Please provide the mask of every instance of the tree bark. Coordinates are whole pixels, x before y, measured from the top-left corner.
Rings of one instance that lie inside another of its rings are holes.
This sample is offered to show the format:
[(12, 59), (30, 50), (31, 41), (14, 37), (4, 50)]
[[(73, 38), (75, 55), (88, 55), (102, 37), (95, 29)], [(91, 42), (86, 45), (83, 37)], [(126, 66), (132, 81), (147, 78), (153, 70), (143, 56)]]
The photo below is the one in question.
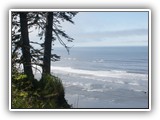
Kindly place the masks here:
[(43, 67), (43, 75), (46, 74), (50, 74), (50, 68), (51, 60), (51, 56), (52, 42), (52, 30), (53, 26), (52, 28), (53, 24), (53, 12), (48, 12), (47, 19), (46, 29), (45, 34), (44, 50)]
[(33, 79), (34, 77), (33, 78), (33, 73), (31, 63), (31, 59), (30, 48), (28, 32), (27, 16), (27, 13), (25, 12), (20, 12), (20, 21), (21, 33), (22, 49), (23, 62), (24, 72), (27, 76), (28, 78)]

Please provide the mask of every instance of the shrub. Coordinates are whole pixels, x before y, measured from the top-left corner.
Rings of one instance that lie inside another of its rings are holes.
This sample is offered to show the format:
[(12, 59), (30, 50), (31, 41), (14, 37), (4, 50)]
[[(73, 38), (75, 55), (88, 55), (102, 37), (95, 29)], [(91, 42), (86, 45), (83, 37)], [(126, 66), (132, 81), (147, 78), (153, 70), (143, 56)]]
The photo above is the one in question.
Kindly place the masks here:
[(70, 108), (64, 97), (64, 88), (60, 79), (57, 77), (50, 75), (45, 75), (39, 82), (36, 80), (28, 80), (26, 75), (20, 73), (15, 75), (12, 78), (12, 107), (13, 109), (18, 108), (28, 108), (41, 109), (45, 109), (64, 108)]

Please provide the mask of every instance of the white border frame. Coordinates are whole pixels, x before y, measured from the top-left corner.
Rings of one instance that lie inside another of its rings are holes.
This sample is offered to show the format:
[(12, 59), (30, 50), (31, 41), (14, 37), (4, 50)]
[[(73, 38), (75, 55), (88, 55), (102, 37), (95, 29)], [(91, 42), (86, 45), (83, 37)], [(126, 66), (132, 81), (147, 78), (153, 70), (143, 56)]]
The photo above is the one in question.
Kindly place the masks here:
[[(9, 110), (12, 111), (150, 111), (151, 109), (151, 10), (149, 9), (10, 9), (9, 12)], [(148, 80), (149, 86), (148, 84), (149, 94), (149, 100), (148, 104), (149, 104), (147, 109), (132, 109), (134, 108), (128, 109), (123, 108), (115, 109), (97, 109), (93, 109), (89, 108), (83, 109), (51, 109), (12, 109), (11, 106), (11, 13), (13, 12), (17, 12), (19, 11), (25, 12), (28, 11), (47, 11), (69, 11), (86, 12), (99, 12), (103, 11), (108, 12), (112, 11), (119, 12), (117, 11), (123, 12), (127, 11), (128, 12), (134, 12), (139, 11), (146, 12), (150, 13), (148, 15), (148, 28), (149, 26), (148, 33), (148, 51), (149, 49), (148, 57), (149, 55), (148, 61), (149, 59), (148, 68), (149, 66), (148, 71), (149, 72), (148, 75), (149, 75)]]

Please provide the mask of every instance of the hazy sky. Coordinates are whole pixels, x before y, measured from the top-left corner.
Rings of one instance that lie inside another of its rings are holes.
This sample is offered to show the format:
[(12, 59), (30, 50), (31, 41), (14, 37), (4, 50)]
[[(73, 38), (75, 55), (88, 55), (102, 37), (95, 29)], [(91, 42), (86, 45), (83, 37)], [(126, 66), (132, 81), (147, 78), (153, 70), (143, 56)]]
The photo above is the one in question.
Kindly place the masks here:
[[(147, 46), (148, 44), (148, 12), (79, 12), (73, 19), (73, 20), (76, 24), (72, 24), (68, 22), (63, 22), (62, 25), (63, 29), (65, 30), (67, 34), (75, 39), (73, 43), (67, 43), (68, 46), (96, 46)], [(62, 46), (57, 42), (55, 42), (55, 46)], [(36, 39), (38, 38), (34, 38), (31, 34), (31, 39)]]
[(65, 22), (62, 24), (64, 29), (68, 35), (69, 35), (75, 39), (73, 43), (67, 45), (73, 46), (71, 45), (78, 46), (147, 46), (148, 44), (148, 12), (80, 12), (74, 17), (73, 21), (76, 23), (73, 26), (71, 23)]

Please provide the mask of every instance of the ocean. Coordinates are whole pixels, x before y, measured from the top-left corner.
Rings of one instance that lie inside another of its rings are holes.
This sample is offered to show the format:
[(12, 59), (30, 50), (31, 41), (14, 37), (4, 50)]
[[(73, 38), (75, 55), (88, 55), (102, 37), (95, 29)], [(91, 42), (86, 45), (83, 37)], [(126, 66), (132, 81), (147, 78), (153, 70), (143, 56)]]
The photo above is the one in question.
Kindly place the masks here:
[(61, 56), (61, 60), (56, 62), (52, 62), (51, 67), (52, 74), (57, 76), (61, 78), (63, 84), (65, 89), (65, 97), (69, 104), (71, 104), (73, 108), (148, 108), (148, 47), (74, 47), (70, 49), (69, 55), (65, 49), (66, 48), (55, 48), (52, 52), (56, 54)]

